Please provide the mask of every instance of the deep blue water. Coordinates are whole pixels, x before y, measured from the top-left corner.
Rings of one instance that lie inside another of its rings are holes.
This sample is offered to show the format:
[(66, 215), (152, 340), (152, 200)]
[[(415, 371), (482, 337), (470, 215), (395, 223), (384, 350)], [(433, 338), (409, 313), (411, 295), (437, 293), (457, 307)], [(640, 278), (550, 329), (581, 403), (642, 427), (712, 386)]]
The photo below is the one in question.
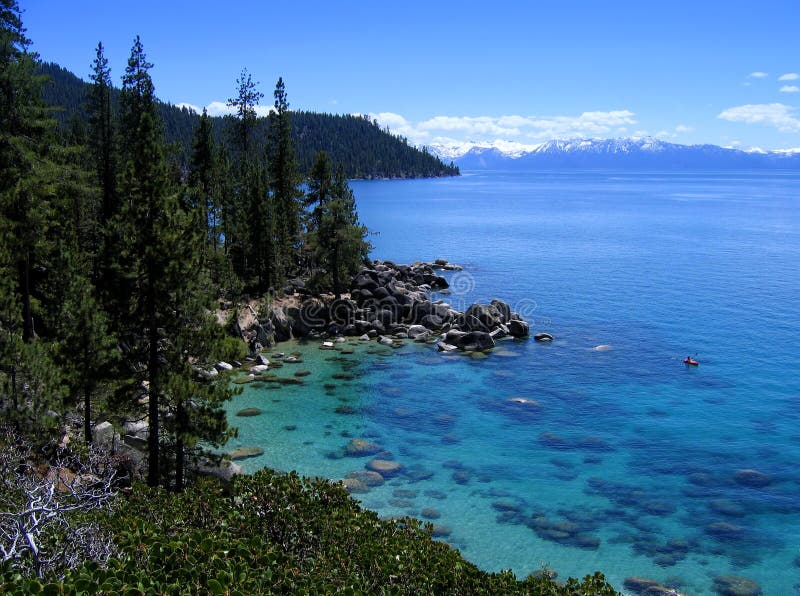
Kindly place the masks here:
[[(312, 371), (305, 385), (273, 391), (249, 386), (229, 409), (257, 405), (266, 411), (260, 418), (237, 419), (241, 434), (234, 446), (260, 444), (268, 452), (244, 463), (251, 470), (266, 465), (339, 479), (368, 460), (337, 455), (351, 437), (369, 438), (390, 451), (410, 472), (358, 498), (384, 515), (440, 513), (434, 522), (452, 529), (447, 539), (479, 566), (491, 570), (510, 568), (522, 577), (546, 564), (566, 577), (602, 570), (619, 589), (626, 576), (639, 575), (674, 584), (689, 594), (713, 594), (713, 577), (731, 573), (758, 581), (766, 594), (800, 594), (800, 302), (800, 175), (781, 173), (640, 174), (599, 172), (506, 174), (481, 172), (450, 179), (353, 182), (362, 221), (373, 231), (374, 257), (402, 262), (444, 257), (465, 267), (450, 276), (454, 292), (446, 299), (464, 308), (474, 301), (504, 298), (531, 322), (533, 330), (555, 334), (554, 343), (504, 342), (485, 360), (445, 355), (413, 344), (399, 350), (364, 348), (343, 356), (306, 346), (304, 366)], [(325, 391), (332, 373), (346, 369), (357, 376)], [(695, 354), (701, 366), (688, 369), (680, 359)], [(740, 470), (758, 471), (754, 487)], [(335, 413), (342, 403), (354, 408), (351, 414)]]

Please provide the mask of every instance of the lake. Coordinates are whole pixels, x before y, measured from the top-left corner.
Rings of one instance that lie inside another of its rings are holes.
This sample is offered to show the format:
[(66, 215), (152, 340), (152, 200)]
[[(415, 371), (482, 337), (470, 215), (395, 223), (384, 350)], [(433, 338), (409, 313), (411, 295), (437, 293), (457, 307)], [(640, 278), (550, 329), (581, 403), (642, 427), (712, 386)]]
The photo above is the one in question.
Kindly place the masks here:
[[(249, 387), (228, 406), (231, 413), (252, 405), (265, 411), (260, 417), (232, 419), (241, 432), (230, 446), (261, 445), (266, 454), (241, 463), (250, 472), (263, 466), (338, 479), (368, 460), (341, 454), (352, 437), (378, 443), (405, 466), (405, 473), (356, 497), (382, 515), (413, 515), (441, 526), (440, 532), (470, 560), (486, 570), (512, 569), (521, 577), (546, 565), (566, 578), (600, 570), (620, 589), (627, 576), (647, 576), (691, 594), (714, 594), (714, 578), (733, 574), (759, 582), (765, 594), (796, 594), (800, 588), (800, 280), (800, 173), (468, 172), (455, 179), (353, 182), (361, 219), (373, 232), (374, 258), (405, 262), (443, 257), (465, 268), (447, 275), (453, 293), (440, 297), (461, 308), (500, 297), (531, 322), (532, 331), (553, 333), (554, 342), (503, 341), (485, 360), (439, 354), (433, 347), (410, 344), (398, 351), (374, 345), (353, 347), (353, 355), (317, 350), (318, 343), (279, 345), (279, 349), (303, 353), (304, 385)], [(700, 361), (696, 368), (682, 364), (688, 354)]]

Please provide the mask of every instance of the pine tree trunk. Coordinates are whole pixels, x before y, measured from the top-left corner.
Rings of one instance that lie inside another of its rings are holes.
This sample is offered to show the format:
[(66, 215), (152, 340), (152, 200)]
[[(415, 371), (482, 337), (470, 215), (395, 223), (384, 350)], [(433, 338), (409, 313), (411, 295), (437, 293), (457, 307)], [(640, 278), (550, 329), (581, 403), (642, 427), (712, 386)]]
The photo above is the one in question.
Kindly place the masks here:
[(87, 445), (92, 444), (91, 411), (91, 389), (88, 381), (84, 380), (84, 427), (85, 441)]
[(155, 301), (155, 291), (152, 286), (153, 282), (152, 276), (148, 276), (150, 285), (148, 299), (149, 322), (148, 337), (149, 346), (148, 365), (148, 377), (149, 381), (148, 396), (148, 472), (147, 481), (149, 486), (154, 487), (159, 486), (160, 474), (159, 433), (159, 388), (158, 384), (159, 370), (158, 347), (159, 338), (158, 334)]
[(19, 263), (19, 276), (22, 304), (23, 330), (23, 340), (27, 343), (33, 340), (34, 336), (34, 330), (31, 306), (30, 279), (30, 253), (28, 252), (25, 259)]
[(183, 434), (186, 430), (187, 422), (187, 415), (182, 400), (177, 404), (177, 423), (176, 456), (175, 487), (175, 492), (182, 492), (185, 484), (185, 444), (182, 438)]

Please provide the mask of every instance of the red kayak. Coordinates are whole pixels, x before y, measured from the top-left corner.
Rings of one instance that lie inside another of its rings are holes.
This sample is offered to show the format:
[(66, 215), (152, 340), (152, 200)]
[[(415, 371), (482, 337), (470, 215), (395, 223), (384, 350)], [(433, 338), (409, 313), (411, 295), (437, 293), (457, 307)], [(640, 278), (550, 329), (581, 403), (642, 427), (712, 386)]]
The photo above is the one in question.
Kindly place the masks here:
[(698, 366), (699, 362), (696, 360), (690, 357), (686, 357), (683, 361), (684, 364), (694, 366)]

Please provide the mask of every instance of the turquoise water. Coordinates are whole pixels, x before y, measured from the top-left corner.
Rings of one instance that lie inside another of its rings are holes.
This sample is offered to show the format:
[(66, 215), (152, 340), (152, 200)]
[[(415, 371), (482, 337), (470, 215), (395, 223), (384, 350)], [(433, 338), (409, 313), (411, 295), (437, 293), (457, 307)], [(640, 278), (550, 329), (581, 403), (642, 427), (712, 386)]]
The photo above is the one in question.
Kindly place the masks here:
[[(513, 569), (521, 577), (545, 565), (568, 577), (601, 569), (619, 589), (627, 575), (647, 576), (694, 594), (713, 594), (713, 577), (731, 573), (757, 580), (766, 594), (800, 594), (800, 428), (800, 275), (800, 175), (775, 173), (673, 174), (548, 173), (506, 174), (481, 172), (453, 179), (353, 182), (362, 221), (376, 232), (374, 257), (404, 262), (443, 257), (464, 266), (465, 272), (449, 274), (454, 291), (447, 299), (460, 306), (501, 297), (522, 313), (534, 328), (557, 336), (551, 345), (506, 341), (485, 360), (443, 355), (413, 343), (397, 350), (353, 345), (354, 354), (318, 350), (316, 343), (279, 349), (303, 351), (304, 364), (284, 366), (277, 374), (291, 377), (295, 366), (312, 370), (302, 386), (250, 387), (230, 405), (231, 412), (254, 405), (265, 411), (260, 417), (234, 419), (241, 433), (232, 446), (261, 445), (267, 453), (242, 463), (250, 471), (265, 465), (334, 478), (362, 468), (369, 458), (343, 457), (342, 450), (352, 437), (376, 441), (406, 467), (406, 473), (357, 498), (383, 515), (440, 515), (431, 521), (451, 529), (445, 539), (485, 570)], [(754, 484), (735, 474), (748, 468), (760, 472)], [(680, 359), (696, 354), (701, 366), (687, 369)], [(353, 379), (332, 379), (343, 371)]]

